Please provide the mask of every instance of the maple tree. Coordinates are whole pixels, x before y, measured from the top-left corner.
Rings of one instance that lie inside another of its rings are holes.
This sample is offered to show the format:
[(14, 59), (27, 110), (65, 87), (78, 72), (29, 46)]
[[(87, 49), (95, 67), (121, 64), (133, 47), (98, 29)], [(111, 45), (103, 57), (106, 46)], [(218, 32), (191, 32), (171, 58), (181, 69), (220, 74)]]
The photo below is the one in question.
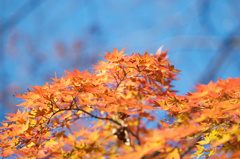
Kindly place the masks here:
[[(216, 158), (232, 158), (240, 156), (240, 131), (239, 127), (240, 87), (240, 78), (223, 80), (219, 79), (218, 82), (211, 82), (207, 85), (198, 85), (195, 92), (190, 92), (186, 96), (177, 95), (171, 84), (172, 80), (176, 79), (179, 72), (167, 59), (167, 51), (159, 51), (154, 55), (134, 53), (130, 56), (123, 55), (124, 49), (119, 52), (115, 47), (112, 53), (108, 52), (104, 56), (105, 60), (94, 66), (93, 73), (86, 71), (80, 72), (76, 69), (72, 72), (67, 70), (65, 75), (59, 79), (56, 76), (51, 84), (47, 83), (43, 86), (30, 86), (32, 90), (25, 94), (16, 94), (17, 98), (25, 99), (19, 106), (24, 108), (14, 113), (8, 113), (7, 120), (1, 122), (0, 133), (0, 156), (4, 157), (33, 158), (138, 158), (162, 158), (173, 159), (197, 157)], [(90, 128), (82, 127), (76, 130), (79, 119), (87, 116), (94, 119)], [(158, 112), (166, 114), (161, 116)]]

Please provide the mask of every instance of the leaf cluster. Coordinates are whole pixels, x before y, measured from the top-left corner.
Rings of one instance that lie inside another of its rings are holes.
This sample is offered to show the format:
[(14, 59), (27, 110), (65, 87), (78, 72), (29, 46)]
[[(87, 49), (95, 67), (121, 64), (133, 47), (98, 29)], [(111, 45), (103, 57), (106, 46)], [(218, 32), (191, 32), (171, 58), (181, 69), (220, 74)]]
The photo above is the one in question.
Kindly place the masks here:
[[(17, 156), (19, 158), (134, 158), (162, 158), (173, 159), (205, 156), (207, 158), (221, 155), (221, 159), (239, 155), (239, 143), (240, 135), (239, 126), (240, 78), (235, 79), (229, 78), (225, 81), (211, 82), (207, 85), (198, 85), (195, 92), (189, 93), (185, 96), (177, 95), (171, 84), (179, 72), (167, 59), (167, 50), (154, 55), (134, 53), (130, 56), (124, 54), (124, 50), (118, 51), (115, 47), (112, 53), (108, 52), (104, 56), (105, 60), (98, 63), (93, 69), (93, 74), (86, 71), (80, 72), (76, 69), (72, 72), (67, 70), (65, 75), (59, 79), (55, 76), (52, 83), (47, 83), (43, 86), (31, 86), (32, 89), (25, 94), (16, 94), (17, 98), (25, 99), (19, 106), (23, 107), (21, 112), (19, 109), (16, 113), (8, 113), (7, 120), (1, 122), (0, 133), (0, 156), (5, 157)], [(89, 117), (94, 119), (90, 128), (84, 127), (80, 119)], [(166, 113), (163, 117), (158, 114)]]

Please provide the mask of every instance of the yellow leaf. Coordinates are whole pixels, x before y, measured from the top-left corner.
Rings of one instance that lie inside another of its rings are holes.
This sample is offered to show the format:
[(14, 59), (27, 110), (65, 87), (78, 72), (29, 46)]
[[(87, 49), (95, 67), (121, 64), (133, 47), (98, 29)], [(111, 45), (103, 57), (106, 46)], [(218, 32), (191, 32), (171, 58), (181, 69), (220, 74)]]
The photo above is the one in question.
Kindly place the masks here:
[(215, 154), (216, 150), (216, 148), (212, 149), (211, 149), (208, 155), (209, 157)]
[(204, 140), (197, 142), (197, 143), (201, 145), (205, 145), (210, 143), (210, 141), (209, 137), (206, 137), (205, 140)]
[(32, 142), (26, 146), (29, 147), (27, 148), (34, 146), (35, 144), (36, 143)]
[(231, 135), (229, 134), (224, 134), (221, 139), (220, 139), (213, 143), (214, 148), (215, 147), (221, 144), (223, 144), (231, 139)]
[(199, 145), (196, 145), (197, 149), (197, 153), (202, 153), (204, 151), (204, 147)]
[(197, 153), (196, 151), (191, 157), (195, 157), (197, 154), (197, 159), (202, 155), (204, 151), (204, 147), (199, 145), (196, 145), (197, 149)]
[(46, 141), (44, 147), (46, 148), (50, 148), (55, 147), (53, 146), (60, 144), (56, 141), (54, 140), (56, 139), (51, 139), (48, 141)]
[(166, 158), (167, 159), (180, 159), (180, 154), (179, 156), (178, 148), (176, 148), (171, 152), (170, 152)]

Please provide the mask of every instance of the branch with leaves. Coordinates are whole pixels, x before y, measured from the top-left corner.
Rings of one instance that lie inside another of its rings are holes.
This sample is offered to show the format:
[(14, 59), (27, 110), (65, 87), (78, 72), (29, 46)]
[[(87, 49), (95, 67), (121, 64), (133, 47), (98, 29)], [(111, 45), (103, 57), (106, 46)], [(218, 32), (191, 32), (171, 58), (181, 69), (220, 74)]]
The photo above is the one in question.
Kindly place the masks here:
[[(134, 53), (130, 56), (124, 54), (124, 49), (119, 52), (115, 47), (112, 53), (108, 52), (104, 55), (105, 61), (101, 61), (93, 68), (95, 72), (90, 74), (88, 71), (80, 72), (76, 69), (72, 72), (67, 70), (65, 75), (59, 79), (55, 76), (52, 83), (47, 83), (42, 86), (34, 86), (25, 94), (16, 94), (16, 97), (25, 100), (17, 106), (22, 108), (15, 113), (8, 113), (0, 128), (0, 157), (11, 157), (26, 158), (30, 157), (43, 158), (49, 157), (54, 158), (100, 158), (104, 157), (111, 158), (165, 158), (172, 159), (198, 157), (202, 156), (213, 157), (221, 154), (221, 158), (227, 158), (230, 154), (237, 157), (239, 150), (239, 121), (240, 78), (235, 79), (229, 78), (225, 81), (211, 82), (207, 85), (200, 85), (196, 87), (196, 92), (192, 92), (185, 95), (177, 95), (171, 84), (172, 80), (176, 79), (179, 72), (167, 59), (167, 51), (159, 51), (154, 55)], [(87, 116), (93, 119), (89, 127), (85, 127), (81, 119)], [(165, 116), (161, 118), (157, 112), (164, 112)]]

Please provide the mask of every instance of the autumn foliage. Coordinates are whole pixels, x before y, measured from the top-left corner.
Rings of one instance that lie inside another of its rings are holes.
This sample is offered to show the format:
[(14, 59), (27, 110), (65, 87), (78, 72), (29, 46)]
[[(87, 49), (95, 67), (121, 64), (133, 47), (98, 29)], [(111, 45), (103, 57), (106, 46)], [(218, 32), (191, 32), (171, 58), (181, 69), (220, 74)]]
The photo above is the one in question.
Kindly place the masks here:
[[(207, 85), (198, 85), (195, 92), (189, 93), (185, 96), (176, 94), (171, 83), (180, 72), (167, 60), (167, 51), (159, 52), (155, 55), (134, 53), (130, 56), (123, 55), (124, 49), (120, 52), (115, 48), (112, 53), (108, 53), (104, 56), (105, 60), (96, 65), (90, 74), (88, 71), (80, 72), (74, 68), (74, 72), (66, 71), (66, 75), (58, 80), (56, 76), (51, 84), (47, 83), (43, 86), (32, 86), (27, 94), (16, 94), (17, 98), (24, 99), (24, 102), (18, 105), (22, 108), (14, 114), (9, 113), (5, 121), (1, 121), (0, 134), (0, 156), (4, 157), (29, 158), (122, 158), (126, 159), (149, 158), (160, 158), (173, 159), (197, 157), (203, 156), (211, 158), (232, 158), (240, 156), (240, 131), (239, 127), (240, 119), (240, 78), (235, 79), (229, 78), (224, 81), (220, 79), (216, 82), (211, 82)], [(81, 126), (79, 120), (85, 117), (91, 117), (92, 121), (91, 127)]]

